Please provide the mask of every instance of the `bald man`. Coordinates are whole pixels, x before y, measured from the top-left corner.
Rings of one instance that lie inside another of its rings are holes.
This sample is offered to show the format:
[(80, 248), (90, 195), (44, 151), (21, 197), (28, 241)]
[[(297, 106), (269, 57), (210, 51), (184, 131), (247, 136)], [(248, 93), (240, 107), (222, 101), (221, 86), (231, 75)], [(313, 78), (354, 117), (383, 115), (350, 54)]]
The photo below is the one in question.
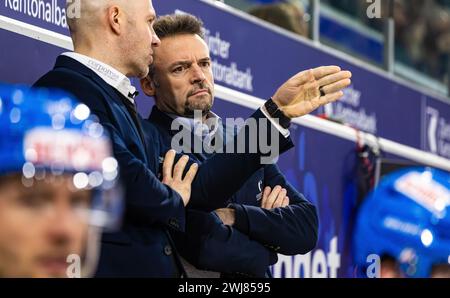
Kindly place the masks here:
[[(36, 82), (35, 86), (61, 88), (71, 93), (88, 106), (99, 119), (112, 138), (114, 154), (119, 163), (121, 179), (126, 189), (126, 210), (121, 231), (103, 235), (102, 247), (97, 277), (179, 277), (186, 274), (167, 230), (171, 229), (182, 232), (185, 228), (185, 206), (210, 211), (223, 207), (228, 198), (255, 172), (262, 167), (261, 160), (263, 153), (227, 154), (218, 155), (197, 170), (196, 164), (190, 163), (187, 156), (175, 157), (175, 151), (160, 152), (159, 141), (161, 137), (156, 128), (146, 124), (144, 135), (143, 122), (137, 111), (134, 100), (136, 89), (131, 84), (129, 77), (143, 78), (149, 73), (149, 66), (153, 61), (153, 48), (159, 46), (160, 42), (152, 27), (156, 16), (151, 0), (81, 0), (81, 18), (69, 19), (68, 24), (74, 44), (74, 52), (64, 53), (58, 57), (54, 68)], [(319, 106), (338, 99), (343, 92), (330, 89), (329, 94), (320, 95), (318, 80), (326, 75), (339, 75), (339, 67), (328, 67), (300, 74), (294, 77), (282, 86), (273, 97), (272, 107), (285, 113), (283, 124), (289, 122), (290, 118), (307, 114)], [(252, 115), (258, 125), (255, 132), (258, 136), (261, 120), (269, 120), (269, 133), (275, 129), (279, 137), (273, 145), (278, 153), (282, 153), (293, 146), (286, 129), (280, 128), (271, 113), (261, 108)], [(218, 191), (221, 181), (210, 177), (219, 170), (227, 183), (226, 191)], [(160, 156), (165, 156), (162, 172), (162, 182), (154, 175), (160, 168)], [(244, 135), (245, 144), (249, 144), (250, 136)], [(243, 137), (238, 134), (235, 139)]]

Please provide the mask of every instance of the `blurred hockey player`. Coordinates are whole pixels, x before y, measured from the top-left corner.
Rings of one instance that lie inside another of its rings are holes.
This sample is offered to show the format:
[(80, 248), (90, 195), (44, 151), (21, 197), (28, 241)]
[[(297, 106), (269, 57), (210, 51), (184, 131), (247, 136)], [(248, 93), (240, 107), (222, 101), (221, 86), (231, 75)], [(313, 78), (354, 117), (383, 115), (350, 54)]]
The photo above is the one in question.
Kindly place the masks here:
[(412, 168), (395, 173), (385, 177), (377, 188), (364, 201), (358, 214), (355, 230), (354, 247), (355, 260), (359, 270), (358, 275), (364, 277), (398, 278), (403, 277), (419, 278), (436, 277), (450, 277), (450, 174), (439, 170), (426, 168)]
[(43, 89), (34, 90), (19, 86), (0, 85), (0, 277), (90, 277), (96, 268), (101, 232), (105, 229), (113, 229), (119, 225), (122, 211), (121, 192), (117, 182), (118, 170), (117, 162), (112, 156), (109, 138), (105, 135), (102, 127), (91, 114), (88, 108), (72, 99), (67, 94)]

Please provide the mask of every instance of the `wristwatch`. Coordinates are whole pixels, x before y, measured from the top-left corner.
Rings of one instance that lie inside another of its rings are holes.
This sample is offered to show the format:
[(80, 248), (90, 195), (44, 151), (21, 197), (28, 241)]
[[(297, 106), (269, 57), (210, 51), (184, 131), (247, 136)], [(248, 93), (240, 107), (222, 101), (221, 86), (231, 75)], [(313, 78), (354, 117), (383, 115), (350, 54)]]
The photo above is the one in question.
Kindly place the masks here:
[(289, 128), (291, 123), (291, 119), (284, 115), (272, 98), (270, 98), (264, 105), (265, 108), (271, 117), (278, 119), (280, 126), (284, 128), (284, 129), (288, 129)]

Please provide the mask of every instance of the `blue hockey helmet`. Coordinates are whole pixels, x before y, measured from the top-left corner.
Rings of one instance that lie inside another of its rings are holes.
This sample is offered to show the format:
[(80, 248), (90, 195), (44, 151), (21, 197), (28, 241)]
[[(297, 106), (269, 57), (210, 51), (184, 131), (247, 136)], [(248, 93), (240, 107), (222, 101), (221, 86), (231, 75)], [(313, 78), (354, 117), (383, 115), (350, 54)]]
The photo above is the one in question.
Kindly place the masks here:
[(89, 224), (100, 228), (111, 229), (117, 228), (122, 216), (122, 193), (118, 183), (118, 164), (113, 156), (109, 138), (102, 126), (86, 105), (80, 103), (65, 92), (46, 89), (33, 89), (23, 86), (0, 84), (0, 175), (15, 174), (22, 174), (22, 180), (25, 185), (36, 178), (43, 179), (69, 173), (73, 178), (73, 188), (78, 189), (87, 189), (92, 190), (92, 205), (89, 211)]
[(354, 237), (354, 255), (356, 264), (360, 269), (368, 266), (368, 257), (372, 255), (383, 256), (388, 256), (395, 259), (406, 277), (430, 277), (433, 265), (450, 265), (450, 174), (436, 169), (424, 168), (412, 168), (399, 171), (384, 178), (380, 184), (364, 201), (357, 215)]

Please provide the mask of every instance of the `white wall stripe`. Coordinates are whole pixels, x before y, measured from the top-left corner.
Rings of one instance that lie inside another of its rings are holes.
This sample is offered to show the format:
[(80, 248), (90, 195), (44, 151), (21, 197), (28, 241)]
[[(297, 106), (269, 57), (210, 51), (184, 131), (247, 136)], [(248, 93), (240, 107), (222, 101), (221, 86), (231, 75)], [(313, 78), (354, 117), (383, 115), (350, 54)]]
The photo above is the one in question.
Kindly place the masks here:
[(16, 33), (25, 36), (47, 43), (69, 50), (73, 50), (73, 44), (71, 38), (67, 36), (48, 30), (32, 25), (10, 18), (0, 15), (0, 29), (2, 29)]

